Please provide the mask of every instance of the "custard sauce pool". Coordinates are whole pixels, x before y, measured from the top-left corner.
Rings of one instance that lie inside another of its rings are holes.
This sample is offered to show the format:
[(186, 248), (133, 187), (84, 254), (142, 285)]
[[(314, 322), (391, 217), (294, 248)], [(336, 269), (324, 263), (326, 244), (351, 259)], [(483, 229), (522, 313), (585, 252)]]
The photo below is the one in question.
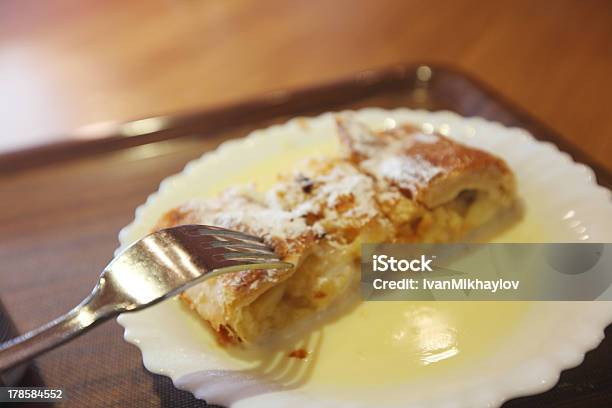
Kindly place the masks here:
[[(348, 313), (316, 329), (295, 343), (264, 350), (225, 350), (231, 357), (269, 378), (290, 383), (299, 378), (300, 386), (320, 388), (362, 385), (390, 385), (412, 379), (448, 374), (463, 367), (472, 365), (491, 352), (517, 329), (528, 312), (529, 302), (421, 302), (379, 301), (361, 303)], [(305, 158), (333, 154), (337, 149), (336, 142), (274, 158), (252, 172), (226, 177), (205, 195), (214, 195), (228, 187), (254, 182), (259, 189), (265, 190), (273, 184), (279, 171), (288, 171)], [(524, 219), (495, 240), (499, 242), (541, 242), (544, 238), (539, 227), (527, 209)], [(290, 350), (302, 348), (309, 353), (305, 359), (287, 357)]]
[(313, 368), (310, 380), (315, 383), (341, 385), (382, 385), (404, 383), (407, 379), (441, 375), (461, 366), (476, 361), (493, 348), (519, 323), (527, 308), (527, 304), (483, 302), (363, 302), (356, 310), (322, 329), (320, 349), (313, 356)]

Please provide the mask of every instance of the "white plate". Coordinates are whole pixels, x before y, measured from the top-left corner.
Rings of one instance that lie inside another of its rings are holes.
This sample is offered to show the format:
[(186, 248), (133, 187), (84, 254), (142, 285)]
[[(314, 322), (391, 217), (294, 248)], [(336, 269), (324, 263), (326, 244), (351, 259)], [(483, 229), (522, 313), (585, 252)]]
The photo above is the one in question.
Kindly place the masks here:
[[(363, 316), (392, 306), (369, 303), (363, 309), (317, 331), (316, 345), (320, 358), (309, 362), (293, 359), (254, 362), (220, 349), (199, 320), (175, 299), (141, 312), (119, 316), (118, 321), (125, 329), (125, 339), (142, 350), (144, 366), (152, 372), (170, 377), (176, 386), (212, 403), (230, 405), (234, 407), (369, 406), (376, 401), (377, 406), (462, 407), (496, 407), (507, 399), (543, 391), (555, 385), (561, 370), (580, 364), (587, 350), (594, 348), (603, 339), (603, 330), (612, 320), (612, 308), (608, 302), (540, 302), (524, 305), (525, 313), (512, 314), (515, 306), (488, 305), (484, 307), (464, 304), (450, 307), (431, 302), (417, 310), (431, 320), (448, 312), (457, 319), (451, 335), (463, 342), (443, 363), (428, 364), (445, 354), (423, 354), (409, 377), (397, 376), (394, 383), (383, 382), (384, 375), (374, 370), (360, 385), (342, 381), (342, 375), (331, 377), (330, 384), (323, 383), (317, 373), (329, 370), (328, 360), (337, 354), (346, 359), (354, 340), (362, 335), (350, 332)], [(406, 121), (421, 124), (426, 131), (434, 129), (457, 140), (492, 152), (503, 157), (515, 171), (527, 211), (523, 222), (499, 240), (542, 242), (612, 242), (612, 207), (609, 191), (596, 185), (593, 172), (585, 166), (577, 164), (551, 144), (538, 142), (524, 130), (507, 127), (478, 118), (463, 118), (451, 112), (430, 112), (401, 109), (389, 111), (371, 108), (356, 112), (357, 118), (376, 128), (388, 127)], [(332, 113), (314, 118), (293, 120), (285, 124), (254, 132), (244, 139), (226, 142), (216, 150), (188, 164), (184, 171), (165, 180), (137, 211), (134, 222), (122, 230), (119, 237), (122, 248), (146, 234), (163, 212), (191, 198), (214, 195), (227, 186), (246, 183), (255, 177), (262, 189), (272, 183), (277, 172), (289, 168), (301, 157), (335, 153), (337, 145)], [(379, 350), (398, 345), (381, 338)], [(359, 372), (359, 356), (355, 355), (355, 361), (348, 370)], [(397, 361), (388, 370), (400, 370), (404, 362)], [(367, 337), (371, 322), (358, 329)], [(338, 338), (348, 346), (338, 347)], [(476, 339), (482, 336), (482, 348)], [(485, 347), (485, 337), (491, 344)]]

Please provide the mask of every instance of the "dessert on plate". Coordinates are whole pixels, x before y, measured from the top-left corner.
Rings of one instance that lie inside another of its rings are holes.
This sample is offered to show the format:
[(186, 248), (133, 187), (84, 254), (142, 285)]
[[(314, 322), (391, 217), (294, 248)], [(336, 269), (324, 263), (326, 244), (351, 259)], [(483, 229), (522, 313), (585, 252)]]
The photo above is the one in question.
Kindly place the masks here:
[(213, 329), (223, 344), (257, 343), (270, 334), (304, 320), (331, 307), (356, 289), (359, 281), (360, 244), (368, 242), (451, 242), (460, 239), (513, 207), (517, 200), (514, 175), (503, 160), (483, 151), (463, 145), (437, 133), (425, 133), (418, 127), (408, 124), (377, 132), (347, 114), (336, 118), (338, 136), (342, 147), (340, 157), (309, 159), (290, 174), (280, 174), (276, 185), (264, 193), (251, 185), (227, 190), (214, 199), (195, 199), (167, 212), (158, 223), (157, 229), (184, 224), (202, 224), (224, 227), (259, 236), (284, 260), (296, 266), (290, 270), (253, 270), (221, 275), (190, 288), (181, 296)]

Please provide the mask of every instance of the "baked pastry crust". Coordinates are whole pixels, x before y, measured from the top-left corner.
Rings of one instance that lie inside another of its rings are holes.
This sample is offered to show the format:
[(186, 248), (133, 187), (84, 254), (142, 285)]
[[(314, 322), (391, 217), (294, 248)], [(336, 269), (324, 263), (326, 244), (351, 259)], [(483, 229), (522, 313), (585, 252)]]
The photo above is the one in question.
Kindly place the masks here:
[(157, 227), (162, 228), (183, 224), (201, 224), (219, 226), (260, 236), (284, 260), (297, 266), (291, 270), (255, 270), (226, 274), (206, 281), (187, 290), (182, 297), (213, 329), (222, 341), (228, 343), (253, 343), (278, 330), (288, 327), (337, 303), (358, 285), (360, 244), (364, 242), (446, 242), (455, 240), (494, 218), (496, 214), (512, 205), (516, 195), (514, 176), (503, 160), (480, 150), (462, 145), (438, 134), (426, 134), (411, 124), (377, 133), (345, 114), (336, 118), (342, 149), (341, 158), (310, 159), (299, 169), (290, 174), (280, 175), (278, 183), (268, 192), (258, 192), (253, 185), (230, 189), (213, 199), (193, 200), (164, 214)]

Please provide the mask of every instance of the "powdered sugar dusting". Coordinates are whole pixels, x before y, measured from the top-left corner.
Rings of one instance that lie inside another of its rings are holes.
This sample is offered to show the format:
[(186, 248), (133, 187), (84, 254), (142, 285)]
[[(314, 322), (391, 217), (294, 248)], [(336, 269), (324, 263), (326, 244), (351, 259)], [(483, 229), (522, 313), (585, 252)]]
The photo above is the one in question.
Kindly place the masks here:
[(233, 188), (227, 190), (217, 198), (206, 200), (193, 200), (182, 208), (188, 212), (193, 222), (237, 230), (261, 237), (269, 244), (273, 244), (275, 239), (287, 242), (299, 239), (307, 235), (312, 230), (302, 218), (296, 217), (290, 212), (277, 208), (270, 207), (266, 200), (265, 195), (257, 191), (252, 184), (243, 188)]
[[(270, 205), (287, 209), (296, 217), (310, 220), (310, 225), (319, 232), (326, 232), (330, 229), (340, 229), (348, 227), (360, 227), (379, 214), (375, 198), (375, 186), (372, 179), (358, 170), (354, 165), (343, 161), (333, 160), (314, 160), (309, 162), (307, 167), (302, 171), (294, 173), (292, 178), (276, 186), (268, 195)], [(302, 183), (307, 180), (307, 189)]]
[(266, 238), (268, 236), (285, 240), (297, 238), (304, 233), (307, 227), (303, 220), (292, 217), (291, 213), (268, 208), (259, 208), (251, 209), (245, 208), (239, 211), (227, 210), (214, 216), (212, 220), (217, 226), (234, 229), (238, 226), (243, 226), (251, 232), (252, 234)]
[[(433, 145), (442, 141), (441, 136), (434, 134), (426, 134), (410, 126), (402, 126), (378, 133), (373, 131), (348, 114), (338, 120), (343, 136), (353, 152), (357, 153), (360, 168), (379, 181), (386, 181), (406, 191), (410, 191), (415, 194), (437, 176), (446, 172), (445, 168), (440, 168), (413, 151), (423, 145)], [(354, 157), (350, 153), (347, 157)]]
[(372, 217), (376, 215), (376, 210), (373, 192), (374, 187), (371, 179), (360, 174), (354, 174), (349, 176), (336, 178), (334, 182), (328, 183), (321, 189), (320, 196), (327, 198), (326, 208), (335, 210), (333, 215), (337, 214), (337, 208), (341, 203), (343, 198), (349, 197), (354, 204), (343, 215), (347, 217)]
[(359, 121), (355, 120), (353, 116), (348, 114), (338, 117), (339, 131), (342, 137), (344, 137), (350, 146), (350, 150), (349, 154), (356, 153), (362, 156), (368, 157), (375, 153), (380, 148), (381, 140), (373, 133), (369, 127)]
[(372, 159), (364, 161), (362, 165), (365, 170), (374, 174), (378, 177), (386, 179), (402, 189), (409, 190), (416, 193), (420, 187), (426, 186), (434, 177), (444, 172), (444, 170), (419, 157), (402, 156), (399, 155)]
[(415, 142), (429, 144), (437, 143), (440, 139), (436, 134), (429, 134), (418, 132), (417, 134), (416, 132), (412, 138)]

